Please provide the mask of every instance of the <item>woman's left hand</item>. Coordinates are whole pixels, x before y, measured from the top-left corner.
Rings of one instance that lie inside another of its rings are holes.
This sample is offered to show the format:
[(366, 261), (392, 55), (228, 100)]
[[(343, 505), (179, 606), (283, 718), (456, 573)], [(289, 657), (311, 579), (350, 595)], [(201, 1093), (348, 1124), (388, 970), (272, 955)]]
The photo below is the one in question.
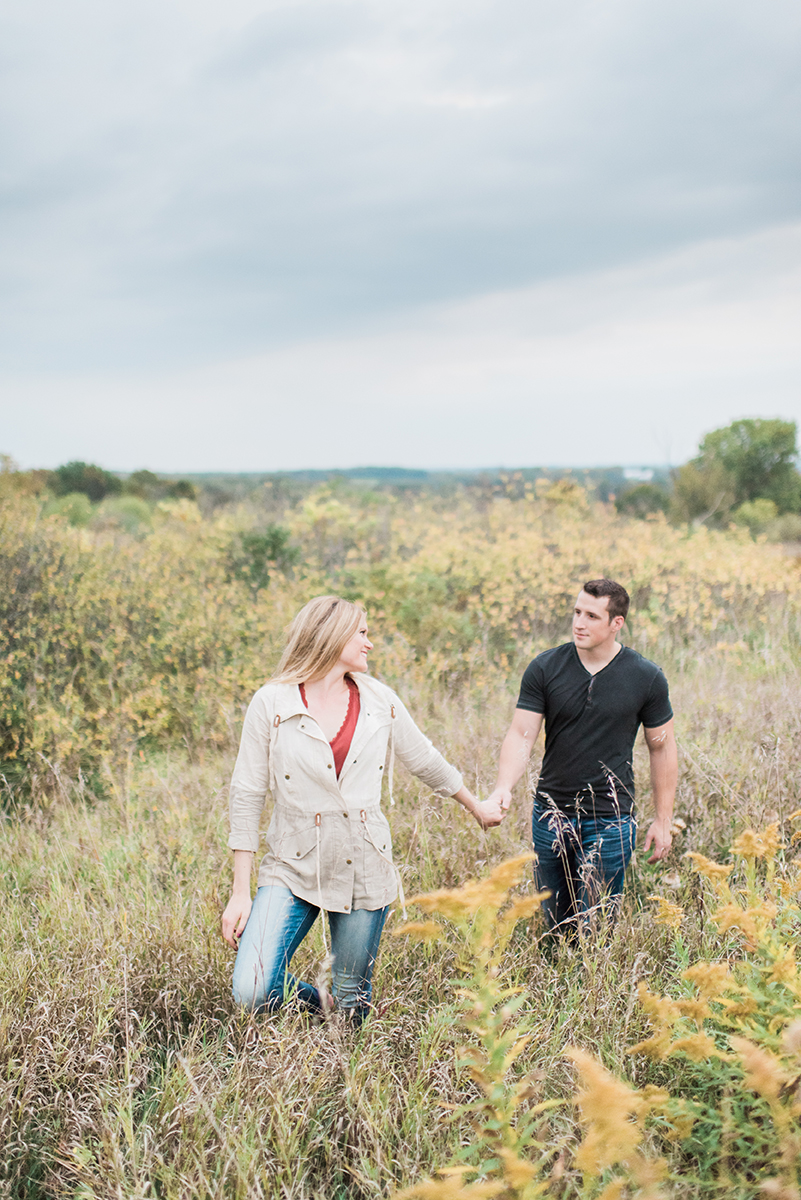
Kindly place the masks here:
[(453, 797), (470, 812), (482, 829), (488, 829), (500, 825), (505, 817), (508, 804), (504, 806), (502, 798), (496, 793), (483, 802), (478, 801), (464, 785)]

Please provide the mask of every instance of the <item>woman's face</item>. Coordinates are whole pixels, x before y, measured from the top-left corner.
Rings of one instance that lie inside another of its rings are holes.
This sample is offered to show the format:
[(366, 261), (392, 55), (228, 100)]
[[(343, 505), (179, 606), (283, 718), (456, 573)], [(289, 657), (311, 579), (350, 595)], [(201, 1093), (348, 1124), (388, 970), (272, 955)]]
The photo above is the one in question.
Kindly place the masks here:
[(367, 659), (368, 653), (373, 647), (368, 637), (368, 628), (366, 618), (362, 618), (358, 628), (346, 644), (341, 653), (339, 664), (344, 670), (351, 672), (365, 672), (367, 668)]

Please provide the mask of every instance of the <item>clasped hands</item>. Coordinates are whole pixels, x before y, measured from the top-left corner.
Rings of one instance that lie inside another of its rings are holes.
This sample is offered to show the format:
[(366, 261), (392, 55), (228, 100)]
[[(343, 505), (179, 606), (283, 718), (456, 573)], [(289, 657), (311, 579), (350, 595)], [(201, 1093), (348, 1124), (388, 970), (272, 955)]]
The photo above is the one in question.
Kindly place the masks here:
[(485, 801), (476, 801), (471, 811), (475, 819), (484, 830), (499, 826), (507, 814), (511, 801), (511, 791), (503, 789), (495, 789)]

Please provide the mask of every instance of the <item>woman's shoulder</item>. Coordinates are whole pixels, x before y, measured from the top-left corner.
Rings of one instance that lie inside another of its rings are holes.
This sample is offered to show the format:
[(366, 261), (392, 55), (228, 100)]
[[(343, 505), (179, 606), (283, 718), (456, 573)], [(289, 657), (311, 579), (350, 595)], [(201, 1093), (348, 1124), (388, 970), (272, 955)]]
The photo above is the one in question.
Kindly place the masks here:
[(361, 694), (367, 696), (374, 701), (389, 707), (400, 704), (400, 700), (395, 691), (386, 684), (369, 675), (360, 673), (353, 677)]
[(297, 685), (278, 682), (268, 681), (259, 688), (252, 697), (250, 704), (256, 708), (267, 709), (270, 713), (281, 712), (284, 716), (283, 709), (295, 709), (302, 710), (302, 703)]

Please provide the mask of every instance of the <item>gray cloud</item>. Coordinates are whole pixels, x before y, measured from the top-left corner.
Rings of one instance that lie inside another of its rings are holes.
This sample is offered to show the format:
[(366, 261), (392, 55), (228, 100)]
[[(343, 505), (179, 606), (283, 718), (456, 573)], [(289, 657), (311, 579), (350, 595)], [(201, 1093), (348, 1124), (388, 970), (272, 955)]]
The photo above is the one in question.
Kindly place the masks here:
[(2, 94), (4, 167), (0, 182), (2, 354), (16, 369), (177, 366), (329, 335), (351, 335), (416, 308), (621, 265), (711, 237), (744, 234), (798, 217), (799, 8), (785, 0), (765, 11), (744, 0), (617, 0), (556, 6), (541, 0), (368, 0), (246, 4), (223, 17), (217, 5), (77, 3), (66, 11), (36, 0), (13, 10), (0, 31), (8, 68)]

